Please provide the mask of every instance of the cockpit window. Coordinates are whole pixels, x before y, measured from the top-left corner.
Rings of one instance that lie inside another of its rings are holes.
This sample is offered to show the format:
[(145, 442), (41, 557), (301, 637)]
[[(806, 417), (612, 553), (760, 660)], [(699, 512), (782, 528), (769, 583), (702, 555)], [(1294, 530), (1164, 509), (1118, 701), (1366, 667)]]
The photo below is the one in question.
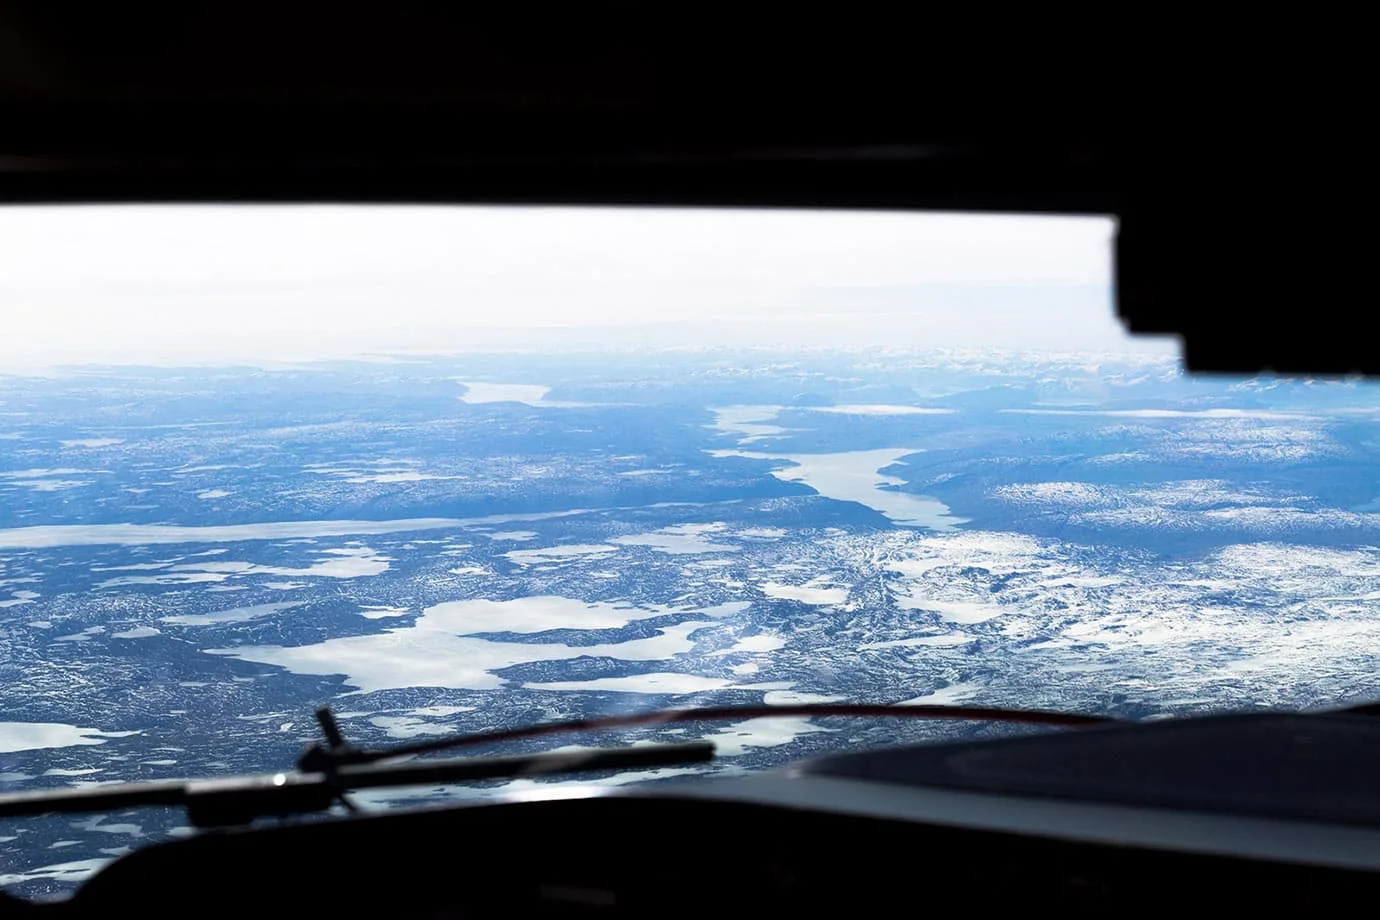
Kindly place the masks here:
[[(0, 792), (284, 770), (317, 735), (312, 710), (328, 704), (352, 741), (377, 743), (672, 706), (840, 701), (1013, 706), (1140, 718), (1214, 711), (1318, 707), (1380, 696), (1370, 652), (1380, 640), (1376, 388), (1359, 382), (1182, 376), (1173, 341), (1127, 337), (1111, 309), (1111, 219), (689, 210), (189, 206), (3, 208), (0, 223)], [(765, 768), (836, 750), (1018, 730), (975, 723), (866, 722), (797, 717), (723, 725), (676, 725), (552, 744), (711, 739), (714, 762), (593, 776), (594, 783), (654, 782)], [(180, 813), (155, 811), (0, 822), (0, 884), (27, 895), (61, 893), (114, 856), (188, 830)], [(534, 788), (538, 779), (359, 795), (376, 808)]]

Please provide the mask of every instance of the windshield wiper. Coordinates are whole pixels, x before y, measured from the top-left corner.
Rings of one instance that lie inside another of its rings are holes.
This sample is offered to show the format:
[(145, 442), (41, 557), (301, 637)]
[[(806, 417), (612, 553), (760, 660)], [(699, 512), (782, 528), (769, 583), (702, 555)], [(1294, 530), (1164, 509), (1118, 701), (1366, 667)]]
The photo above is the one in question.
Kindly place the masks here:
[(193, 826), (206, 828), (242, 825), (262, 817), (286, 817), (324, 811), (339, 802), (354, 810), (345, 793), (364, 789), (457, 783), (506, 778), (648, 768), (708, 762), (714, 756), (714, 744), (704, 741), (619, 748), (547, 752), (527, 755), (453, 759), (404, 764), (339, 766), (326, 770), (200, 780), (175, 780), (105, 785), (89, 788), (23, 792), (0, 796), (0, 819), (55, 813), (97, 813), (135, 807), (162, 806), (184, 807)]
[(348, 765), (372, 763), (392, 758), (416, 756), (460, 748), (535, 738), (552, 735), (704, 721), (732, 721), (779, 717), (905, 718), (963, 720), (1080, 727), (1121, 721), (1112, 717), (1040, 710), (942, 705), (814, 703), (804, 704), (728, 706), (660, 710), (626, 715), (570, 720), (450, 736), (430, 741), (363, 750), (346, 744), (328, 708), (316, 711), (328, 744), (311, 746), (298, 761), (298, 770), (321, 771)]
[(0, 819), (54, 813), (89, 813), (148, 806), (184, 807), (192, 824), (201, 828), (241, 825), (262, 817), (283, 817), (324, 811), (338, 803), (354, 809), (345, 793), (362, 789), (457, 783), (528, 776), (636, 769), (707, 762), (714, 757), (714, 745), (708, 741), (472, 758), (457, 758), (389, 765), (380, 762), (458, 748), (535, 738), (557, 734), (704, 721), (737, 721), (776, 717), (820, 717), (952, 719), (1076, 727), (1117, 722), (1109, 717), (1036, 710), (952, 706), (816, 703), (806, 704), (705, 707), (556, 722), (448, 737), (431, 741), (370, 749), (349, 745), (328, 707), (315, 713), (326, 742), (314, 744), (299, 758), (296, 772), (202, 780), (177, 780), (105, 785), (90, 788), (23, 792), (0, 796)]

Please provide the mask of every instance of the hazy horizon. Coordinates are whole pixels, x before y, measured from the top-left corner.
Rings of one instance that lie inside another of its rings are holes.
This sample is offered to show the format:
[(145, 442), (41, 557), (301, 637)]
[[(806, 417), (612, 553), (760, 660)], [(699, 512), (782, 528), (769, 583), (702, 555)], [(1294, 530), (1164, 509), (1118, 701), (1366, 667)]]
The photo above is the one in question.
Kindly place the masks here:
[(339, 206), (140, 206), (11, 207), (0, 211), (0, 296), (10, 333), (0, 344), (0, 369), (85, 364), (219, 365), (483, 351), (693, 347), (999, 347), (1038, 350), (1174, 354), (1171, 342), (1130, 338), (1115, 317), (1111, 296), (1112, 218), (903, 213), (521, 207)]

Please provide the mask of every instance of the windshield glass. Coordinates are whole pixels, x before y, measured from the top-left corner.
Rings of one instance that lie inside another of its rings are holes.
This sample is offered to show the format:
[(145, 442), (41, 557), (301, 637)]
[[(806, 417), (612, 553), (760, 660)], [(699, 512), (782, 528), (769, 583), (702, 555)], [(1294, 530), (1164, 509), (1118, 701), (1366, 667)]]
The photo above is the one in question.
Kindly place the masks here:
[[(1373, 384), (1181, 376), (1175, 342), (1125, 336), (1110, 304), (1110, 219), (724, 211), (334, 207), (80, 207), (0, 211), (0, 791), (285, 770), (318, 734), (311, 710), (329, 703), (351, 742), (370, 744), (673, 706), (833, 701), (1014, 706), (1135, 717), (1336, 704), (1380, 695), (1370, 653), (1380, 635)], [(719, 745), (714, 763), (593, 777), (616, 784), (761, 769), (823, 752), (1013, 730), (1010, 726), (792, 718), (567, 738), (500, 749), (706, 738)], [(180, 812), (150, 811), (0, 823), (0, 884), (27, 895), (64, 891), (113, 856), (187, 830)], [(533, 788), (526, 778), (471, 788), (362, 794), (362, 805), (384, 805)]]

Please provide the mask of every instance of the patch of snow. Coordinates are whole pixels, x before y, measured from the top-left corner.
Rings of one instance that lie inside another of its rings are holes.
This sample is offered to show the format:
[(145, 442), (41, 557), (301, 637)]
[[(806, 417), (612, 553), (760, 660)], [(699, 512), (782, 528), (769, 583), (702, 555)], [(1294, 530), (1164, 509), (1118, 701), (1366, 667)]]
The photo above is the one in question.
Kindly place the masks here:
[(103, 744), (107, 739), (127, 737), (141, 733), (137, 731), (112, 732), (61, 723), (0, 722), (0, 753), (11, 753), (20, 751)]

